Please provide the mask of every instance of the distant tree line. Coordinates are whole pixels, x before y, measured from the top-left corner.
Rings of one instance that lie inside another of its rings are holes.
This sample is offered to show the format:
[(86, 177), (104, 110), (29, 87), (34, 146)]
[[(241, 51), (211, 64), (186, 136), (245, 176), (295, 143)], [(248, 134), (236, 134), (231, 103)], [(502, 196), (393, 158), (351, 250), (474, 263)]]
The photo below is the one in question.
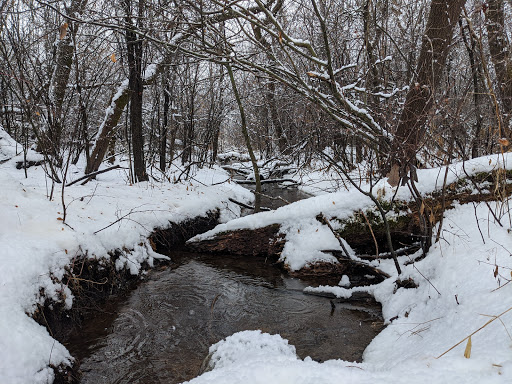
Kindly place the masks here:
[(328, 147), (334, 159), (349, 169), (370, 158), (381, 173), (407, 177), (416, 166), (441, 164), (454, 158), (466, 159), (509, 149), (511, 137), (512, 92), (512, 49), (510, 41), (512, 12), (512, 1), (442, 0), (289, 0), (116, 0), (109, 2), (93, 0), (22, 0), (0, 2), (0, 123), (17, 141), (34, 146), (45, 155), (48, 174), (56, 182), (61, 182), (64, 165), (86, 158), (85, 174), (96, 172), (104, 161), (113, 162), (121, 156), (130, 159), (130, 174), (133, 182), (164, 177), (171, 163), (184, 168), (212, 163), (224, 148), (246, 146), (239, 107), (232, 85), (234, 80), (244, 112), (247, 131), (253, 148), (262, 158), (285, 157), (303, 164), (314, 154)]

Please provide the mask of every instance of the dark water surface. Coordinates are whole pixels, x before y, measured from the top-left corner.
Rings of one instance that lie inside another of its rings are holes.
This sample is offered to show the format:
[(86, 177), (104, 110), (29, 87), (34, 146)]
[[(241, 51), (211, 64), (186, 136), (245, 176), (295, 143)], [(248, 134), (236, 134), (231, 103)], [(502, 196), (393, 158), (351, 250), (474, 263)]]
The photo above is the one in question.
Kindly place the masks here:
[[(275, 209), (288, 204), (290, 202), (294, 202), (311, 197), (312, 196), (300, 190), (294, 186), (283, 187), (282, 185), (276, 184), (263, 184), (261, 192), (264, 194), (261, 205), (268, 208)], [(250, 190), (254, 190), (255, 186), (252, 185), (248, 187)]]
[(363, 350), (381, 328), (380, 308), (374, 307), (359, 308), (338, 304), (333, 312), (329, 299), (302, 294), (302, 289), (309, 284), (282, 275), (278, 269), (259, 258), (241, 260), (231, 256), (218, 256), (184, 253), (172, 254), (173, 265), (165, 270), (152, 272), (144, 283), (123, 300), (112, 303), (94, 319), (90, 320), (84, 328), (72, 336), (67, 345), (73, 355), (81, 361), (82, 383), (180, 383), (196, 376), (210, 345), (238, 331), (256, 329), (274, 334), (278, 333), (295, 345), (300, 358), (308, 356), (320, 361), (336, 358), (360, 361)]

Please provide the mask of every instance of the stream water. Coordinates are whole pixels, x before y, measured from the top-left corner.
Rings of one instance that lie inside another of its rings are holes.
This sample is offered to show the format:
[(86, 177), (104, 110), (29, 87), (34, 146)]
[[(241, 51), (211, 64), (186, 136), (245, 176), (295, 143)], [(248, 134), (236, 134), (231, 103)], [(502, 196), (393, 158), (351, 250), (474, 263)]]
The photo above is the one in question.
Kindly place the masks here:
[[(309, 356), (318, 361), (339, 358), (350, 361), (360, 361), (365, 347), (382, 328), (379, 306), (357, 306), (339, 303), (333, 309), (330, 299), (303, 294), (303, 288), (313, 284), (286, 276), (276, 267), (259, 258), (173, 252), (171, 265), (149, 273), (145, 281), (126, 297), (115, 299), (94, 313), (93, 318), (87, 320), (84, 327), (72, 334), (65, 344), (80, 363), (80, 368), (83, 373), (81, 384), (144, 383), (181, 383), (198, 375), (202, 362), (208, 354), (209, 346), (238, 331), (257, 329), (273, 334), (278, 333), (296, 347), (299, 358)], [(295, 200), (305, 197), (296, 190), (285, 191), (267, 187), (265, 193), (284, 195)], [(281, 205), (279, 200), (269, 200), (267, 206)]]
[[(282, 187), (278, 185), (274, 184), (263, 184), (261, 191), (262, 192), (261, 205), (268, 208), (275, 209), (288, 204), (288, 202), (293, 202), (307, 198), (312, 196), (301, 191), (297, 188), (292, 186), (286, 187)], [(254, 191), (255, 187), (253, 184), (247, 188)]]
[(338, 303), (333, 311), (329, 299), (301, 293), (307, 283), (284, 276), (278, 269), (259, 258), (239, 260), (232, 256), (214, 256), (201, 254), (177, 253), (173, 255), (173, 264), (166, 270), (152, 272), (147, 280), (121, 302), (112, 303), (68, 340), (67, 345), (71, 353), (79, 359), (84, 374), (81, 383), (179, 383), (197, 376), (203, 359), (207, 356), (209, 346), (238, 331), (256, 329), (271, 333), (278, 333), (295, 345), (300, 358), (309, 356), (318, 361), (340, 358), (350, 361), (360, 360), (364, 349), (381, 328), (380, 311), (378, 307), (359, 307)]

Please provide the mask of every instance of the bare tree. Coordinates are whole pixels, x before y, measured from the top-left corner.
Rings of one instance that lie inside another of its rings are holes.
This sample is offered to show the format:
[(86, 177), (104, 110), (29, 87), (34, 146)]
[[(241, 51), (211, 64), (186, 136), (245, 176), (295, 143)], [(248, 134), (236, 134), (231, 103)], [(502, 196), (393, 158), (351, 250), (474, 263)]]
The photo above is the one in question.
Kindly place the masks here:
[[(143, 27), (145, 8), (145, 0), (140, 0), (136, 1), (130, 0), (123, 0), (123, 5), (125, 13), (127, 58), (129, 70), (129, 76), (128, 87), (130, 94), (130, 123), (132, 144), (134, 180), (139, 182), (148, 180), (144, 158), (144, 143), (142, 118), (143, 92), (144, 88), (142, 76), (142, 66), (143, 40), (140, 34)], [(136, 22), (132, 21), (134, 17)]]
[(414, 163), (416, 154), (421, 144), (425, 131), (425, 124), (441, 80), (452, 39), (454, 28), (457, 24), (459, 16), (466, 0), (432, 0), (415, 76), (406, 97), (405, 102), (395, 134), (390, 155), (390, 162), (394, 164), (401, 164), (403, 177), (405, 174), (405, 170), (411, 162)]

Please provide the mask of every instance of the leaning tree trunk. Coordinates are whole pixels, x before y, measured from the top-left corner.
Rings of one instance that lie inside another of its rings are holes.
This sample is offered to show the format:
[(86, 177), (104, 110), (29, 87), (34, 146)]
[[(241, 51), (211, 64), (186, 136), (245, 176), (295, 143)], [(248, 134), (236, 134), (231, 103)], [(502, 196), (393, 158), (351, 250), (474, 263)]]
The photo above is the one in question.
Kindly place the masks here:
[(239, 109), (241, 120), (241, 126), (242, 132), (251, 161), (255, 177), (255, 195), (254, 212), (256, 213), (260, 211), (261, 205), (261, 181), (260, 177), (258, 164), (252, 147), (250, 138), (247, 127), (247, 122), (245, 112), (238, 89), (236, 83), (231, 65), (229, 62), (226, 66), (232, 87), (235, 98)]
[(429, 112), (433, 104), (436, 91), (440, 83), (452, 40), (453, 31), (466, 0), (432, 0), (419, 58), (415, 77), (406, 97), (405, 103), (401, 114), (392, 145), (390, 164), (395, 165), (400, 165), (404, 172), (410, 163), (414, 163), (415, 157), (425, 133), (425, 126)]
[(58, 35), (54, 45), (55, 47), (55, 62), (49, 88), (49, 98), (51, 102), (50, 113), (51, 111), (51, 123), (48, 128), (46, 135), (42, 138), (42, 145), (44, 150), (56, 158), (59, 156), (62, 138), (63, 120), (62, 111), (66, 92), (72, 66), (75, 49), (75, 39), (78, 28), (78, 24), (73, 22), (74, 19), (82, 14), (87, 4), (87, 0), (72, 0), (68, 6), (64, 5), (64, 16), (65, 20), (58, 30)]

